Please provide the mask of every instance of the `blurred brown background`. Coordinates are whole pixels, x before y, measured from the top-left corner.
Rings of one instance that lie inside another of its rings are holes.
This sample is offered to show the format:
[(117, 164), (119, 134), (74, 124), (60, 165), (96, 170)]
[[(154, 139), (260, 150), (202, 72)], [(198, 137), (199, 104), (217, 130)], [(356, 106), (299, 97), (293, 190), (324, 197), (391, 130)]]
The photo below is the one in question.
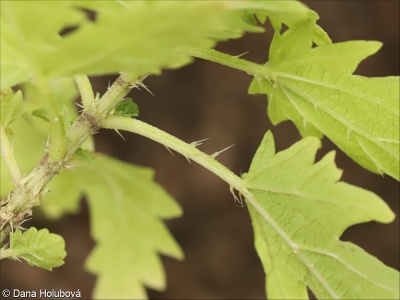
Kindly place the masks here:
[[(264, 273), (253, 246), (253, 235), (247, 210), (235, 205), (227, 185), (215, 176), (197, 165), (188, 163), (186, 159), (177, 154), (173, 156), (162, 146), (133, 134), (124, 133), (126, 143), (114, 132), (103, 130), (96, 138), (97, 149), (126, 161), (155, 169), (157, 181), (180, 203), (184, 210), (184, 217), (166, 222), (185, 253), (186, 259), (182, 262), (164, 258), (168, 284), (167, 290), (162, 293), (149, 290), (150, 299), (264, 299)], [(299, 139), (299, 134), (292, 124), (286, 123), (273, 127), (266, 118), (266, 98), (262, 96), (249, 96), (246, 91), (251, 80), (250, 76), (228, 68), (204, 61), (197, 62), (176, 71), (166, 71), (160, 76), (149, 77), (145, 83), (155, 95), (154, 97), (144, 91), (131, 94), (140, 107), (140, 118), (188, 142), (209, 138), (200, 149), (210, 154), (235, 143), (235, 146), (217, 158), (237, 174), (246, 172), (264, 133), (269, 129), (273, 130), (278, 151), (288, 147)], [(328, 33), (334, 42), (358, 39), (383, 41), (384, 45), (380, 52), (361, 64), (356, 73), (368, 76), (399, 75), (399, 1), (303, 1), (321, 16), (319, 23)], [(84, 299), (90, 298), (95, 278), (83, 270), (83, 262), (93, 246), (89, 233), (87, 204), (82, 200), (81, 214), (73, 216), (65, 216), (60, 222), (48, 223), (44, 220), (34, 220), (27, 225), (46, 228), (65, 237), (68, 254), (65, 265), (50, 272), (31, 267), (22, 262), (1, 261), (1, 288), (28, 290), (48, 289), (81, 290)], [(387, 225), (372, 223), (355, 226), (345, 232), (343, 239), (353, 241), (390, 266), (399, 269), (399, 218), (394, 223)], [(373, 191), (383, 198), (399, 216), (399, 184), (394, 180), (369, 173), (354, 163), (341, 152), (337, 152), (337, 166), (344, 170), (343, 180)], [(236, 55), (249, 51), (243, 58), (261, 63), (268, 59), (267, 52), (272, 33), (269, 26), (265, 34), (248, 34), (242, 39), (220, 44), (217, 49)], [(97, 91), (104, 92), (109, 81), (109, 77), (94, 79)], [(324, 146), (318, 157), (335, 148), (328, 140), (323, 139)]]

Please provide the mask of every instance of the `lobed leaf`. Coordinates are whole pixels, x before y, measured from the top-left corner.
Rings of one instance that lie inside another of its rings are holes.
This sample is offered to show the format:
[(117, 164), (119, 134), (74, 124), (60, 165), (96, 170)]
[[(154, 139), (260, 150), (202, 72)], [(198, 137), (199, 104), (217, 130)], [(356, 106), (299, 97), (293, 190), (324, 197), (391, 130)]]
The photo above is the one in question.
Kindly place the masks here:
[[(286, 25), (290, 28), (305, 19), (317, 20), (319, 18), (318, 14), (308, 8), (303, 4), (295, 0), (289, 0), (285, 1), (247, 1), (244, 3), (239, 3), (238, 6), (243, 5), (249, 13), (255, 14), (260, 22), (264, 24), (268, 17), (276, 33), (282, 31), (282, 24)], [(330, 44), (331, 40), (325, 31), (321, 27), (314, 23), (313, 34), (313, 41), (318, 45)]]
[[(12, 86), (32, 79), (37, 84), (47, 77), (60, 77), (80, 74), (99, 75), (128, 71), (140, 75), (151, 73), (158, 74), (162, 68), (176, 68), (189, 62), (191, 58), (176, 50), (183, 47), (210, 48), (218, 41), (241, 36), (244, 31), (264, 31), (256, 23), (252, 14), (256, 13), (260, 19), (270, 18), (277, 30), (283, 22), (290, 27), (305, 17), (316, 19), (317, 15), (298, 2), (292, 1), (117, 1), (59, 1), (50, 7), (46, 1), (9, 1), (1, 3), (2, 10), (1, 29), (1, 86)], [(319, 27), (315, 25), (315, 41), (330, 43), (329, 39)], [(82, 7), (90, 11), (92, 18), (82, 11)], [(45, 24), (42, 19), (43, 14), (47, 16)]]
[(270, 60), (265, 67), (268, 78), (255, 78), (249, 89), (250, 93), (268, 94), (268, 114), (274, 125), (286, 120), (292, 120), (303, 136), (313, 135), (320, 137), (325, 135), (350, 157), (363, 167), (375, 173), (385, 173), (399, 180), (399, 77), (367, 78), (352, 74), (361, 60), (374, 53), (380, 48), (381, 44), (377, 42), (355, 41), (319, 46), (311, 49), (314, 23), (308, 20), (299, 23), (294, 27), (283, 34), (276, 33), (270, 49)]
[[(190, 57), (183, 55), (175, 49), (181, 47), (212, 47), (217, 41), (239, 36), (246, 30), (254, 31), (260, 28), (241, 20), (242, 10), (236, 8), (234, 2), (218, 1), (98, 1), (58, 1), (53, 5), (48, 5), (47, 1), (7, 1), (1, 3), (1, 53), (1, 86), (12, 86), (30, 80), (39, 83), (45, 78), (69, 76), (78, 74), (97, 75), (129, 71), (139, 75), (151, 73), (156, 74), (163, 68), (174, 68), (190, 62)], [(90, 19), (80, 8), (89, 9), (95, 17)], [(46, 22), (43, 22), (43, 15), (47, 15)]]
[(64, 259), (66, 255), (65, 248), (65, 242), (61, 236), (51, 233), (46, 229), (37, 230), (36, 228), (32, 227), (30, 229), (22, 233), (19, 229), (10, 234), (10, 247), (7, 249), (2, 251), (6, 252), (8, 257), (14, 259), (23, 259), (30, 265), (40, 267), (48, 270), (52, 270), (52, 268), (60, 266), (64, 264)]
[[(330, 153), (318, 162), (314, 163), (315, 154), (320, 143), (316, 137), (307, 137), (286, 150), (275, 154), (274, 144), (272, 135), (269, 131), (264, 138), (256, 154), (248, 174), (242, 175), (248, 191), (247, 199), (256, 237), (256, 246), (267, 274), (267, 292), (274, 296), (305, 298), (305, 286), (308, 286), (319, 299), (399, 299), (399, 272), (386, 266), (377, 259), (352, 243), (340, 241), (340, 237), (347, 228), (353, 225), (374, 220), (380, 222), (389, 222), (394, 219), (394, 215), (386, 204), (375, 194), (339, 181), (342, 172), (334, 165), (334, 154)], [(268, 285), (269, 275), (272, 283)], [(273, 283), (274, 289), (270, 291)]]
[(98, 155), (93, 158), (93, 163), (87, 164), (80, 162), (81, 167), (76, 170), (62, 172), (50, 185), (52, 192), (48, 194), (44, 200), (46, 209), (53, 217), (58, 217), (64, 212), (75, 212), (78, 208), (78, 202), (82, 193), (86, 194), (90, 207), (92, 236), (96, 242), (96, 247), (90, 255), (86, 264), (88, 270), (98, 276), (93, 296), (101, 299), (146, 298), (145, 286), (160, 290), (165, 289), (165, 277), (160, 258), (158, 253), (164, 254), (177, 258), (182, 258), (182, 252), (160, 219), (175, 217), (181, 214), (181, 209), (166, 192), (153, 181), (153, 172), (148, 169), (130, 165), (108, 157)]
[[(1, 51), (0, 65), (1, 73), (0, 83), (2, 87), (12, 86), (32, 79), (41, 80), (43, 76), (42, 71), (43, 65), (43, 61), (52, 56), (55, 48), (59, 43), (61, 39), (58, 33), (63, 29), (70, 26), (76, 26), (84, 21), (84, 14), (80, 11), (71, 8), (72, 1), (53, 1), (52, 5), (49, 5), (48, 1), (1, 1), (0, 51)], [(43, 16), (46, 16), (46, 22), (43, 21)]]

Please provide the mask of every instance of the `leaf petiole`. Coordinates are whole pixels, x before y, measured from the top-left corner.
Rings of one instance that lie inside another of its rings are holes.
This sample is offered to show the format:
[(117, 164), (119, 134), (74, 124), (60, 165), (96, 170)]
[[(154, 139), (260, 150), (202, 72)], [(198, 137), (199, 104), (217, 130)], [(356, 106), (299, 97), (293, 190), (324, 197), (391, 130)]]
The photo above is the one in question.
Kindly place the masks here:
[(138, 134), (157, 142), (181, 154), (189, 160), (193, 160), (219, 177), (242, 194), (248, 194), (248, 193), (244, 186), (241, 178), (239, 177), (226, 167), (214, 159), (212, 155), (208, 155), (198, 149), (193, 144), (189, 144), (151, 125), (139, 120), (131, 118), (119, 116), (107, 116), (102, 123), (102, 127), (110, 129), (124, 130)]
[(90, 107), (95, 100), (95, 99), (92, 87), (90, 82), (88, 76), (84, 75), (75, 75), (74, 78), (79, 90), (81, 97), (83, 108), (86, 109)]
[(257, 78), (271, 78), (272, 76), (268, 68), (264, 65), (262, 65), (242, 59), (238, 56), (233, 56), (213, 49), (193, 48), (182, 48), (178, 50), (180, 50), (183, 54), (213, 62), (233, 68), (244, 72)]

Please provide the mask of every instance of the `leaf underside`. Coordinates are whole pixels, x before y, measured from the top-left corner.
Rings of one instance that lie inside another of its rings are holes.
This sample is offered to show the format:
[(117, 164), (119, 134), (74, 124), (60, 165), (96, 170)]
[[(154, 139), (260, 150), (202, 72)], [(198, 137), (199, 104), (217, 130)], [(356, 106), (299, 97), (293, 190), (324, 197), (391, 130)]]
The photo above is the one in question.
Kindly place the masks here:
[(61, 172), (59, 176), (54, 178), (50, 186), (52, 191), (45, 199), (45, 208), (52, 215), (56, 217), (67, 211), (72, 213), (78, 209), (78, 203), (81, 194), (86, 195), (90, 208), (92, 236), (96, 242), (95, 248), (88, 258), (86, 264), (87, 269), (98, 276), (94, 292), (94, 298), (105, 299), (146, 298), (145, 286), (162, 291), (165, 287), (165, 276), (159, 254), (163, 254), (179, 259), (183, 257), (181, 250), (161, 220), (179, 216), (182, 210), (167, 193), (153, 181), (153, 173), (150, 169), (130, 165), (108, 157), (98, 155), (93, 158), (93, 163), (87, 164), (83, 160), (79, 161), (80, 167), (76, 170)]
[(319, 299), (399, 299), (399, 272), (386, 266), (377, 259), (352, 243), (338, 240), (344, 231), (352, 225), (370, 221), (389, 222), (394, 219), (394, 215), (386, 204), (375, 194), (339, 181), (341, 173), (334, 164), (334, 154), (330, 153), (314, 165), (314, 157), (320, 143), (316, 137), (307, 137), (286, 150), (275, 154), (273, 135), (268, 132), (258, 150), (251, 165), (249, 172), (243, 176), (247, 189), (253, 198), (249, 202), (249, 210), (252, 217), (256, 240), (256, 247), (267, 274), (267, 295), (273, 299), (284, 297), (305, 298), (307, 285)]
[[(245, 31), (260, 31), (249, 13), (247, 23), (238, 17), (246, 9), (262, 22), (268, 17), (278, 33), (283, 22), (291, 28), (283, 34), (276, 33), (270, 51), (270, 61), (265, 67), (270, 77), (253, 79), (249, 92), (269, 95), (268, 114), (274, 124), (291, 119), (303, 136), (327, 136), (360, 165), (375, 173), (385, 173), (399, 180), (399, 81), (397, 77), (369, 78), (352, 75), (360, 61), (379, 50), (380, 43), (362, 41), (331, 44), (329, 38), (315, 23), (315, 17), (301, 4), (291, 1), (249, 1), (245, 2), (189, 1), (142, 2), (138, 1), (58, 1), (50, 5), (45, 1), (1, 1), (1, 87), (8, 87), (28, 81), (36, 84), (43, 80), (78, 74), (99, 75), (128, 70), (138, 74), (159, 73), (162, 68), (175, 68), (190, 62), (190, 57), (182, 56), (176, 49), (180, 47), (212, 47), (217, 41), (239, 36)], [(376, 195), (338, 181), (341, 173), (334, 164), (332, 153), (314, 165), (314, 156), (319, 144), (315, 138), (307, 138), (285, 151), (275, 154), (272, 134), (267, 134), (256, 155), (248, 174), (243, 177), (256, 205), (249, 204), (255, 235), (256, 247), (267, 275), (267, 297), (279, 299), (307, 299), (307, 285), (319, 298), (392, 299), (399, 298), (399, 273), (387, 267), (355, 245), (338, 240), (344, 230), (352, 225), (373, 220), (387, 223), (393, 219), (393, 213)], [(52, 192), (45, 197), (45, 209), (55, 218), (66, 212), (76, 212), (81, 194), (87, 195), (92, 215), (92, 233), (97, 245), (87, 261), (87, 269), (100, 276), (94, 292), (97, 298), (142, 298), (146, 296), (144, 285), (161, 290), (165, 287), (165, 280), (158, 252), (181, 259), (183, 254), (159, 219), (179, 216), (181, 210), (164, 191), (152, 181), (152, 171), (119, 162), (103, 156), (96, 156), (92, 164), (85, 164), (73, 171), (62, 171), (51, 183)], [(15, 137), (17, 156), (23, 171), (29, 171), (38, 161), (45, 143), (47, 129), (31, 130), (32, 124), (28, 117), (11, 125), (17, 130), (31, 133)], [(23, 240), (39, 241), (35, 234), (54, 237), (47, 232), (30, 230), (23, 234), (18, 231), (14, 234), (14, 248), (28, 263), (50, 269), (61, 264), (62, 251), (57, 247), (58, 257), (45, 264), (32, 258), (44, 247), (33, 250), (21, 245)], [(20, 115), (20, 91), (12, 105), (2, 106), (2, 122), (9, 124)], [(40, 103), (41, 95), (31, 90), (25, 110), (41, 109), (48, 104)], [(5, 169), (2, 165), (2, 193), (13, 188), (10, 180), (3, 184)], [(96, 13), (96, 20), (91, 20), (77, 7), (84, 7)], [(62, 37), (58, 33), (69, 27), (73, 29)], [(63, 100), (63, 92), (54, 96)], [(312, 41), (319, 46), (312, 49)], [(72, 95), (76, 89), (68, 88)], [(300, 21), (309, 15), (308, 21)]]
[[(89, 202), (92, 223), (91, 230), (97, 245), (87, 262), (87, 269), (98, 276), (94, 296), (101, 299), (108, 298), (146, 298), (145, 286), (160, 290), (165, 289), (165, 276), (158, 253), (180, 258), (184, 255), (160, 220), (181, 215), (181, 210), (168, 194), (153, 181), (153, 172), (148, 169), (136, 167), (106, 157), (95, 156), (91, 165), (79, 154), (69, 164), (76, 167), (71, 170), (62, 170), (48, 185), (50, 192), (44, 196), (41, 207), (49, 217), (58, 218), (67, 213), (76, 213), (79, 208), (79, 199), (85, 194)], [(46, 142), (45, 130), (47, 123), (38, 118), (26, 116), (11, 124), (14, 134), (13, 142), (16, 156), (22, 171), (27, 172), (32, 169), (43, 154), (43, 146)], [(1, 192), (4, 197), (13, 187), (4, 162), (1, 166), (2, 179)], [(32, 92), (26, 92), (30, 99), (34, 98)], [(26, 110), (31, 110), (25, 104)], [(119, 278), (126, 278), (122, 282)], [(26, 147), (27, 142), (31, 147)], [(27, 131), (30, 135), (24, 135)]]
[[(249, 4), (243, 3), (238, 6), (235, 2), (217, 1), (58, 1), (49, 6), (47, 1), (1, 1), (1, 87), (9, 87), (27, 81), (38, 83), (46, 79), (82, 74), (91, 75), (113, 74), (123, 71), (127, 71), (139, 76), (147, 74), (159, 74), (162, 68), (177, 68), (191, 61), (190, 57), (181, 54), (176, 48), (183, 47), (200, 47), (209, 48), (215, 45), (218, 41), (241, 36), (246, 31), (262, 31), (262, 29), (242, 20), (243, 11)], [(96, 18), (89, 18), (81, 8), (90, 10)], [(43, 22), (43, 15), (46, 15), (46, 22)], [(302, 6), (302, 12), (307, 10)]]
[(307, 20), (298, 24), (281, 35), (276, 32), (270, 50), (270, 60), (264, 69), (270, 74), (268, 78), (255, 78), (249, 89), (250, 94), (268, 94), (268, 114), (274, 125), (286, 120), (291, 120), (303, 136), (313, 135), (320, 137), (325, 135), (350, 157), (359, 164), (374, 173), (387, 174), (399, 181), (399, 77), (368, 78), (352, 74), (361, 61), (377, 51), (381, 46), (380, 42), (354, 41), (325, 45), (311, 48), (314, 26), (313, 21)]

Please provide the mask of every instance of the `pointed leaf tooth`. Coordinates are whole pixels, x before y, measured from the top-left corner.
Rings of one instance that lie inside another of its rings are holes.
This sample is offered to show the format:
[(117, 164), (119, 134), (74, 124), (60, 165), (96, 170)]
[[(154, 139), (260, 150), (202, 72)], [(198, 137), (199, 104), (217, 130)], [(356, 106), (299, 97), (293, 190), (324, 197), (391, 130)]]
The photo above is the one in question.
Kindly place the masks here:
[[(268, 284), (269, 275), (283, 285), (281, 289), (291, 291), (300, 297), (302, 285), (295, 287), (287, 283), (287, 278), (295, 278), (295, 282), (306, 284), (318, 298), (361, 299), (369, 298), (384, 299), (397, 299), (399, 295), (399, 272), (386, 266), (375, 258), (351, 243), (340, 241), (340, 237), (347, 228), (356, 224), (372, 221), (389, 222), (393, 220), (394, 214), (383, 200), (373, 193), (340, 181), (341, 172), (335, 165), (333, 152), (329, 153), (318, 162), (314, 163), (316, 151), (320, 144), (317, 138), (309, 137), (302, 140), (291, 147), (272, 156), (267, 153), (263, 140), (252, 163), (263, 163), (262, 167), (251, 166), (250, 172), (243, 177), (248, 191), (246, 195), (256, 237), (256, 247), (267, 273), (267, 293), (271, 289), (271, 294), (280, 293)], [(261, 156), (264, 152), (265, 158), (266, 164)], [(271, 268), (272, 264), (280, 268)], [(267, 249), (261, 241), (268, 245)]]

